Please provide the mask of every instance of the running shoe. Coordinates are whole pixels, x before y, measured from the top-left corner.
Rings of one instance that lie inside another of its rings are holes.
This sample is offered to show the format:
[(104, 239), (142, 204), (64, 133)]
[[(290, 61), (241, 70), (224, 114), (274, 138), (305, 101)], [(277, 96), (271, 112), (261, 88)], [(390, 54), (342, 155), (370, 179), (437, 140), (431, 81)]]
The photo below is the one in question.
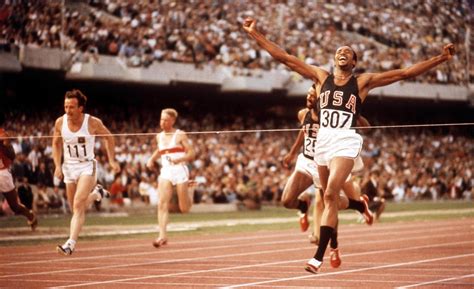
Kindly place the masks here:
[(103, 187), (102, 185), (98, 184), (97, 184), (93, 191), (93, 193), (97, 192), (101, 197), (100, 201), (97, 202), (99, 202), (104, 198), (110, 198), (111, 195), (109, 191), (104, 188)]
[(364, 194), (360, 198), (361, 201), (363, 202), (365, 210), (364, 211), (363, 216), (367, 225), (372, 225), (374, 220), (374, 217), (368, 206), (369, 200), (368, 196)]
[(37, 226), (38, 226), (38, 220), (35, 213), (32, 211), (29, 212), (33, 215), (33, 219), (30, 221), (29, 219), (27, 222), (30, 227), (31, 227), (31, 231), (35, 231)]
[(67, 246), (63, 246), (59, 245), (56, 248), (58, 253), (61, 254), (65, 255), (67, 256), (72, 255), (72, 254), (74, 250), (70, 247), (66, 245)]
[(306, 213), (302, 214), (304, 213), (299, 212), (300, 217), (299, 220), (300, 228), (302, 232), (306, 232), (308, 230), (309, 226), (308, 213), (310, 210), (311, 203), (311, 199), (309, 198), (307, 198), (302, 201), (305, 201), (307, 204), (307, 209)]
[(339, 250), (336, 248), (337, 249), (332, 249), (331, 247), (330, 252), (330, 264), (332, 268), (336, 268), (340, 267), (341, 263), (341, 259), (339, 254)]
[(319, 244), (319, 238), (313, 234), (309, 235), (308, 237), (311, 244), (315, 244), (317, 247)]
[(322, 264), (322, 262), (317, 260), (314, 257), (307, 262), (305, 266), (305, 270), (313, 274), (317, 274), (319, 271)]
[(167, 244), (167, 239), (159, 238), (158, 238), (152, 242), (152, 245), (156, 248), (158, 248), (162, 246)]

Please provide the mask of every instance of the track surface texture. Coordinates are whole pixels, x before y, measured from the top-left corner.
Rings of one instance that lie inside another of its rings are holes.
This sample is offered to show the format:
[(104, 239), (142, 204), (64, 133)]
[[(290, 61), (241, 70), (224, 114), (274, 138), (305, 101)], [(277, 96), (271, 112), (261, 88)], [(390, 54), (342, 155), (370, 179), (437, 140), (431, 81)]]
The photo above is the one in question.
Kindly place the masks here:
[(454, 220), (405, 222), (395, 223), (378, 223), (371, 227), (364, 225), (342, 225), (339, 230), (339, 246), (342, 257), (342, 266), (336, 269), (330, 267), (327, 254), (320, 274), (313, 275), (304, 270), (304, 264), (315, 253), (316, 247), (308, 242), (307, 235), (296, 230), (270, 231), (235, 234), (217, 234), (201, 236), (171, 238), (166, 246), (156, 249), (151, 244), (152, 240), (136, 239), (105, 241), (80, 241), (72, 256), (61, 256), (55, 250), (55, 244), (31, 246), (14, 246), (0, 247), (0, 288), (217, 288), (315, 288), (322, 287), (393, 288), (474, 288), (474, 220), (470, 218)]

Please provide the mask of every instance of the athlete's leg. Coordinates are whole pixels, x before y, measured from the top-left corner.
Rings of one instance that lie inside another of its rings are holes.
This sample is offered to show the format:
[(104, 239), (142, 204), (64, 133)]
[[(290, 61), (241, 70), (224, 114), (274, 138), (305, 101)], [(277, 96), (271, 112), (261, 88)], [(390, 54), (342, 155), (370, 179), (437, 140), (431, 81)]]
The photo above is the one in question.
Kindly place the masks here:
[[(72, 229), (73, 225), (72, 224), (73, 220), (71, 217), (70, 225), (70, 236), (68, 240), (62, 245), (58, 245), (57, 248), (58, 253), (60, 253), (66, 255), (71, 255), (75, 247), (76, 241), (76, 239), (72, 239), (71, 235), (72, 233)], [(74, 218), (74, 199), (77, 187), (76, 183), (74, 183), (66, 182), (66, 191), (67, 199), (70, 210)]]
[(57, 249), (59, 253), (66, 255), (71, 255), (75, 248), (75, 246), (85, 220), (85, 214), (92, 201), (97, 197), (91, 192), (96, 183), (96, 177), (88, 175), (81, 175), (76, 183), (66, 183), (66, 191), (69, 205), (72, 213), (72, 217), (70, 223), (70, 232), (69, 239), (62, 245), (58, 245)]
[(176, 185), (178, 198), (179, 206), (181, 213), (187, 213), (190, 211), (192, 204), (193, 200), (192, 195), (193, 191), (189, 189), (188, 183), (187, 181), (183, 183), (181, 183)]
[(359, 185), (350, 179), (350, 180), (344, 183), (343, 187), (343, 191), (346, 196), (350, 199), (357, 200), (359, 200), (360, 196), (360, 189)]
[(299, 223), (300, 225), (301, 231), (305, 232), (309, 228), (308, 211), (310, 207), (311, 201), (310, 196), (301, 196), (304, 191), (310, 187), (313, 183), (312, 177), (306, 174), (296, 170), (291, 174), (285, 186), (282, 196), (282, 202), (285, 207), (291, 209), (299, 209), (300, 213)]
[(332, 268), (337, 268), (341, 266), (342, 260), (341, 261), (338, 245), (338, 223), (337, 223), (335, 228), (332, 233), (330, 243), (330, 255), (329, 260), (330, 258), (330, 264)]
[[(304, 200), (299, 200), (298, 196), (312, 185), (313, 182), (312, 177), (308, 176), (308, 175), (298, 171), (294, 171), (289, 178), (284, 188), (281, 201), (285, 208), (291, 209), (295, 209), (297, 208), (302, 209), (300, 207), (305, 205), (308, 203)], [(302, 210), (305, 214), (308, 208), (306, 210)]]
[(66, 183), (66, 195), (70, 211), (71, 211), (72, 214), (74, 210), (74, 196), (76, 191), (76, 187), (77, 187), (76, 183)]
[(88, 207), (95, 198), (90, 194), (96, 184), (96, 176), (83, 175), (79, 177), (76, 187), (76, 189), (73, 200), (73, 215), (71, 219), (70, 232), (70, 239), (77, 241), (83, 225), (85, 221), (85, 215)]
[(313, 227), (313, 231), (312, 235), (310, 239), (310, 242), (315, 244), (318, 245), (319, 243), (320, 229), (322, 213), (323, 213), (324, 207), (323, 196), (322, 198), (323, 193), (322, 189), (317, 189), (316, 191), (314, 208), (313, 213), (313, 218), (314, 222)]
[(371, 225), (373, 221), (373, 216), (368, 207), (367, 201), (360, 196), (360, 186), (352, 180), (348, 180), (343, 186), (344, 193), (348, 198), (348, 205), (339, 209), (351, 209), (356, 210), (363, 215), (365, 220), (367, 224)]
[(0, 191), (4, 196), (9, 206), (14, 213), (18, 215), (22, 215), (26, 217), (30, 226), (33, 231), (37, 227), (38, 222), (34, 213), (25, 207), (19, 200), (17, 191), (14, 184), (12, 175), (9, 171), (5, 169), (0, 169)]
[(335, 228), (337, 221), (338, 210), (339, 192), (341, 191), (342, 187), (350, 173), (354, 162), (352, 159), (341, 157), (336, 157), (331, 161), (329, 169), (330, 173), (328, 177), (327, 187), (324, 193), (324, 198), (325, 208), (322, 219), (322, 226), (327, 226)]
[(169, 203), (172, 197), (173, 189), (172, 183), (168, 180), (159, 177), (158, 193), (159, 197), (158, 210), (157, 216), (158, 214), (159, 234), (159, 239), (167, 240), (167, 226), (169, 219)]
[(22, 215), (26, 217), (28, 221), (32, 222), (35, 220), (35, 216), (33, 212), (27, 209), (23, 204), (19, 202), (18, 197), (17, 191), (16, 189), (12, 190), (13, 191), (3, 193), (4, 196), (9, 206), (14, 213), (18, 215)]
[(380, 216), (385, 209), (385, 199), (383, 198), (381, 198), (379, 202), (380, 202), (377, 209), (375, 211), (375, 219), (378, 221), (380, 217)]
[(349, 204), (349, 200), (345, 194), (341, 193), (339, 194), (338, 209), (339, 210), (344, 210), (348, 208)]
[(326, 249), (337, 223), (338, 217), (338, 211), (339, 193), (342, 187), (350, 173), (354, 164), (352, 159), (341, 157), (336, 157), (330, 162), (329, 171), (327, 167), (318, 166), (318, 170), (323, 188), (326, 188), (324, 192), (324, 202), (325, 208), (322, 217), (320, 233), (320, 240), (317, 252), (314, 257), (318, 261), (322, 262)]

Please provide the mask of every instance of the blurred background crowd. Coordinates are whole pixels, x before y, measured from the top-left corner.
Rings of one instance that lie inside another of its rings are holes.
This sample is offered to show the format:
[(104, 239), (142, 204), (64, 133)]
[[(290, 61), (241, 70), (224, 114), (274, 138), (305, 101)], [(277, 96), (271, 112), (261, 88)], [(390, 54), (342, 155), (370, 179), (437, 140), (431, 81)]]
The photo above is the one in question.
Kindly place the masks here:
[[(188, 132), (196, 153), (196, 159), (189, 164), (195, 203), (242, 203), (249, 199), (257, 209), (263, 204), (278, 205), (285, 183), (294, 168), (284, 168), (281, 161), (292, 145), (297, 133), (297, 123), (291, 119), (283, 119), (274, 114), (260, 121), (257, 110), (252, 113), (235, 114), (212, 111), (195, 119), (189, 115), (181, 115), (176, 126)], [(418, 200), (471, 199), (474, 188), (473, 162), (474, 141), (467, 128), (454, 128), (444, 129), (437, 127), (428, 129), (398, 128), (364, 130), (364, 147), (362, 154), (366, 169), (356, 177), (365, 192), (365, 183), (372, 181), (376, 189), (376, 196), (397, 202)], [(154, 136), (159, 129), (157, 113), (141, 109), (140, 113), (127, 116), (127, 120), (121, 119), (120, 114), (99, 114), (106, 125), (116, 134), (133, 133), (129, 136), (117, 136), (116, 157), (122, 169), (118, 175), (112, 173), (107, 162), (104, 147), (97, 141), (96, 154), (98, 161), (98, 182), (111, 191), (113, 204), (117, 207), (155, 204), (157, 200), (157, 177), (160, 171), (147, 169), (145, 165), (156, 145)], [(13, 174), (20, 185), (19, 192), (22, 197), (24, 186), (30, 185), (36, 189), (34, 206), (58, 208), (66, 212), (63, 184), (53, 181), (54, 166), (52, 159), (51, 137), (55, 116), (44, 111), (39, 113), (10, 115), (6, 128), (17, 135), (28, 136), (13, 141), (17, 157), (13, 165)], [(274, 131), (211, 133), (204, 132), (246, 130), (278, 130)]]
[[(331, 71), (334, 52), (338, 46), (350, 44), (358, 53), (357, 73), (366, 71), (375, 72), (405, 67), (440, 53), (444, 44), (454, 42), (457, 50), (454, 60), (410, 81), (429, 83), (467, 85), (473, 82), (474, 72), (469, 60), (474, 58), (471, 46), (473, 16), (471, 2), (463, 0), (389, 0), (330, 0), (320, 1), (290, 0), (234, 1), (220, 0), (200, 1), (138, 0), (2, 0), (0, 8), (0, 51), (18, 53), (21, 47), (59, 48), (71, 52), (74, 61), (89, 62), (100, 61), (99, 55), (116, 56), (117, 60), (129, 67), (146, 68), (155, 62), (193, 63), (198, 69), (204, 65), (223, 65), (252, 76), (263, 70), (286, 70), (284, 66), (275, 61), (242, 31), (241, 24), (247, 15), (256, 18), (260, 28), (271, 40), (305, 61)], [(35, 210), (57, 210), (67, 213), (63, 183), (54, 180), (51, 141), (54, 120), (62, 114), (62, 98), (67, 86), (81, 86), (86, 95), (91, 96), (86, 111), (101, 118), (112, 133), (129, 135), (117, 137), (116, 155), (122, 170), (117, 176), (110, 171), (102, 144), (97, 142), (98, 181), (112, 192), (112, 204), (118, 208), (125, 206), (148, 206), (157, 202), (157, 177), (160, 171), (147, 169), (145, 165), (156, 145), (154, 136), (159, 130), (159, 113), (164, 104), (155, 105), (169, 96), (169, 103), (180, 112), (177, 127), (187, 131), (196, 151), (196, 159), (189, 164), (195, 203), (252, 203), (255, 209), (264, 204), (278, 205), (284, 185), (293, 168), (283, 168), (281, 161), (290, 148), (297, 134), (296, 112), (305, 101), (289, 99), (271, 104), (262, 96), (229, 102), (227, 95), (217, 93), (219, 105), (212, 104), (215, 100), (203, 97), (206, 93), (185, 85), (166, 88), (139, 85), (129, 91), (112, 90), (118, 85), (98, 81), (92, 84), (70, 83), (59, 77), (64, 71), (44, 72), (25, 69), (20, 76), (0, 78), (0, 95), (13, 99), (15, 108), (6, 113), (6, 129), (20, 138), (12, 140), (17, 156), (12, 168), (22, 202)], [(456, 199), (471, 199), (474, 188), (474, 140), (471, 127), (433, 127), (424, 128), (392, 128), (363, 130), (365, 140), (362, 154), (366, 169), (356, 178), (366, 193), (372, 185), (371, 196), (397, 201)], [(409, 112), (410, 100), (392, 102), (386, 98), (367, 104), (373, 108), (365, 115), (372, 124), (431, 123), (454, 122), (461, 119), (473, 120), (467, 108), (449, 107), (429, 99)], [(169, 93), (189, 95), (190, 99), (174, 99)], [(253, 132), (202, 133), (208, 131), (230, 131), (251, 130)]]
[(282, 1), (269, 0), (261, 1), (193, 1), (143, 0), (139, 1), (119, 0), (95, 0), (83, 1), (65, 0), (66, 6), (59, 0), (6, 0), (0, 11), (0, 46), (9, 49), (21, 46), (60, 48), (73, 52), (76, 61), (98, 61), (97, 55), (114, 55), (130, 67), (146, 67), (157, 61), (193, 63), (198, 67), (205, 64), (244, 68), (250, 75), (259, 69), (269, 70), (286, 68), (274, 61), (241, 31), (241, 23), (246, 16), (256, 17), (260, 27), (270, 39), (307, 62), (330, 70), (336, 47), (350, 43), (359, 55), (357, 72), (375, 72), (404, 67), (440, 53), (443, 44), (454, 42), (458, 51), (453, 62), (414, 79), (418, 82), (467, 84), (474, 75), (472, 66), (467, 65), (470, 59), (474, 59), (473, 51), (469, 49), (471, 44), (473, 15), (468, 1), (432, 0), (403, 1), (395, 0), (361, 0), (349, 1), (337, 0), (315, 1), (298, 0)]

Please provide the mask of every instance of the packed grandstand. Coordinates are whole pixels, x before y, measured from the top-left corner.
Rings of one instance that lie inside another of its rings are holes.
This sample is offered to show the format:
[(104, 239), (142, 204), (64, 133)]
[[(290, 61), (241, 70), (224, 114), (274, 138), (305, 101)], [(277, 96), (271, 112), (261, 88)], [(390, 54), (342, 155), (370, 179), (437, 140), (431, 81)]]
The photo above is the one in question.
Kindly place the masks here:
[(75, 54), (79, 61), (93, 61), (96, 55), (110, 55), (120, 57), (130, 67), (148, 67), (152, 62), (168, 61), (194, 64), (198, 67), (204, 65), (222, 65), (239, 68), (272, 70), (285, 69), (241, 32), (241, 24), (246, 15), (259, 19), (259, 24), (272, 40), (309, 63), (331, 69), (331, 60), (336, 47), (350, 43), (359, 55), (358, 72), (369, 71), (374, 72), (405, 67), (438, 53), (443, 43), (451, 42), (456, 43), (457, 54), (451, 64), (440, 67), (415, 79), (420, 82), (466, 84), (472, 73), (467, 62), (474, 57), (471, 44), (473, 16), (469, 1), (381, 1), (377, 0), (337, 1), (241, 1), (132, 1), (125, 0), (53, 1), (33, 0), (27, 1), (11, 0), (0, 8), (1, 41), (3, 45), (56, 48), (60, 48)]
[[(473, 14), (467, 1), (277, 1), (159, 1), (94, 0), (86, 1), (18, 1), (10, 0), (0, 8), (0, 47), (5, 52), (15, 54), (21, 60), (21, 47), (55, 49), (59, 48), (73, 55), (73, 60), (85, 63), (99, 61), (102, 56), (112, 56), (130, 68), (147, 69), (152, 63), (167, 62), (192, 64), (197, 68), (220, 65), (239, 68), (251, 77), (257, 70), (276, 71), (286, 69), (241, 32), (241, 22), (246, 15), (259, 19), (259, 25), (272, 40), (307, 62), (330, 70), (335, 47), (350, 42), (359, 55), (357, 72), (371, 71), (375, 72), (405, 67), (440, 52), (443, 43), (454, 42), (457, 50), (456, 59), (413, 80), (421, 83), (466, 86), (474, 74), (467, 60), (474, 59), (470, 41)], [(215, 98), (195, 98), (174, 103), (180, 113), (177, 127), (189, 132), (197, 157), (189, 164), (196, 202), (213, 203), (232, 203), (251, 198), (259, 203), (277, 204), (292, 168), (284, 168), (281, 161), (292, 145), (297, 130), (296, 111), (305, 104), (303, 98), (294, 98), (292, 107), (287, 105), (288, 101), (273, 100), (270, 106), (260, 99), (257, 105), (248, 105), (248, 97), (233, 109), (225, 110), (215, 105), (204, 105)], [(54, 120), (61, 114), (62, 87), (79, 86), (90, 98), (89, 113), (101, 117), (114, 134), (130, 134), (117, 137), (117, 157), (122, 169), (120, 174), (114, 175), (108, 166), (101, 143), (97, 143), (98, 181), (113, 192), (117, 205), (148, 204), (156, 193), (157, 172), (148, 169), (145, 165), (155, 147), (154, 135), (158, 130), (159, 111), (166, 105), (140, 98), (144, 102), (131, 113), (132, 101), (110, 108), (115, 99), (107, 92), (112, 85), (108, 83), (94, 83), (94, 92), (90, 92), (84, 83), (57, 84), (55, 89), (21, 88), (22, 76), (9, 76), (1, 93), (9, 99), (11, 109), (5, 113), (7, 130), (20, 137), (13, 140), (17, 157), (13, 165), (14, 176), (19, 181), (25, 179), (36, 188), (46, 187), (45, 193), (53, 197), (54, 189), (51, 137)], [(384, 128), (364, 131), (364, 148), (362, 154), (367, 169), (358, 177), (362, 184), (374, 170), (380, 173), (379, 190), (381, 196), (396, 201), (455, 199), (470, 198), (474, 190), (474, 141), (471, 126), (457, 126), (418, 128)], [(463, 112), (455, 117), (445, 110), (443, 115), (436, 114), (445, 104), (428, 99), (431, 108), (426, 108), (417, 100), (418, 113), (426, 113), (425, 123), (473, 122), (467, 99), (454, 107), (454, 112)], [(390, 110), (390, 104), (379, 99), (366, 114), (373, 125), (389, 123), (375, 107)], [(407, 123), (407, 116), (391, 112), (390, 124)], [(41, 106), (30, 94), (38, 89), (48, 98)], [(137, 86), (137, 91), (146, 90), (148, 94), (163, 94), (158, 88)], [(208, 131), (228, 131), (228, 133), (213, 134), (201, 133)], [(417, 125), (418, 115), (408, 118)], [(185, 88), (184, 93), (199, 94)], [(51, 102), (58, 110), (51, 111)], [(61, 78), (54, 75), (54, 82)], [(168, 87), (166, 93), (174, 90)]]

